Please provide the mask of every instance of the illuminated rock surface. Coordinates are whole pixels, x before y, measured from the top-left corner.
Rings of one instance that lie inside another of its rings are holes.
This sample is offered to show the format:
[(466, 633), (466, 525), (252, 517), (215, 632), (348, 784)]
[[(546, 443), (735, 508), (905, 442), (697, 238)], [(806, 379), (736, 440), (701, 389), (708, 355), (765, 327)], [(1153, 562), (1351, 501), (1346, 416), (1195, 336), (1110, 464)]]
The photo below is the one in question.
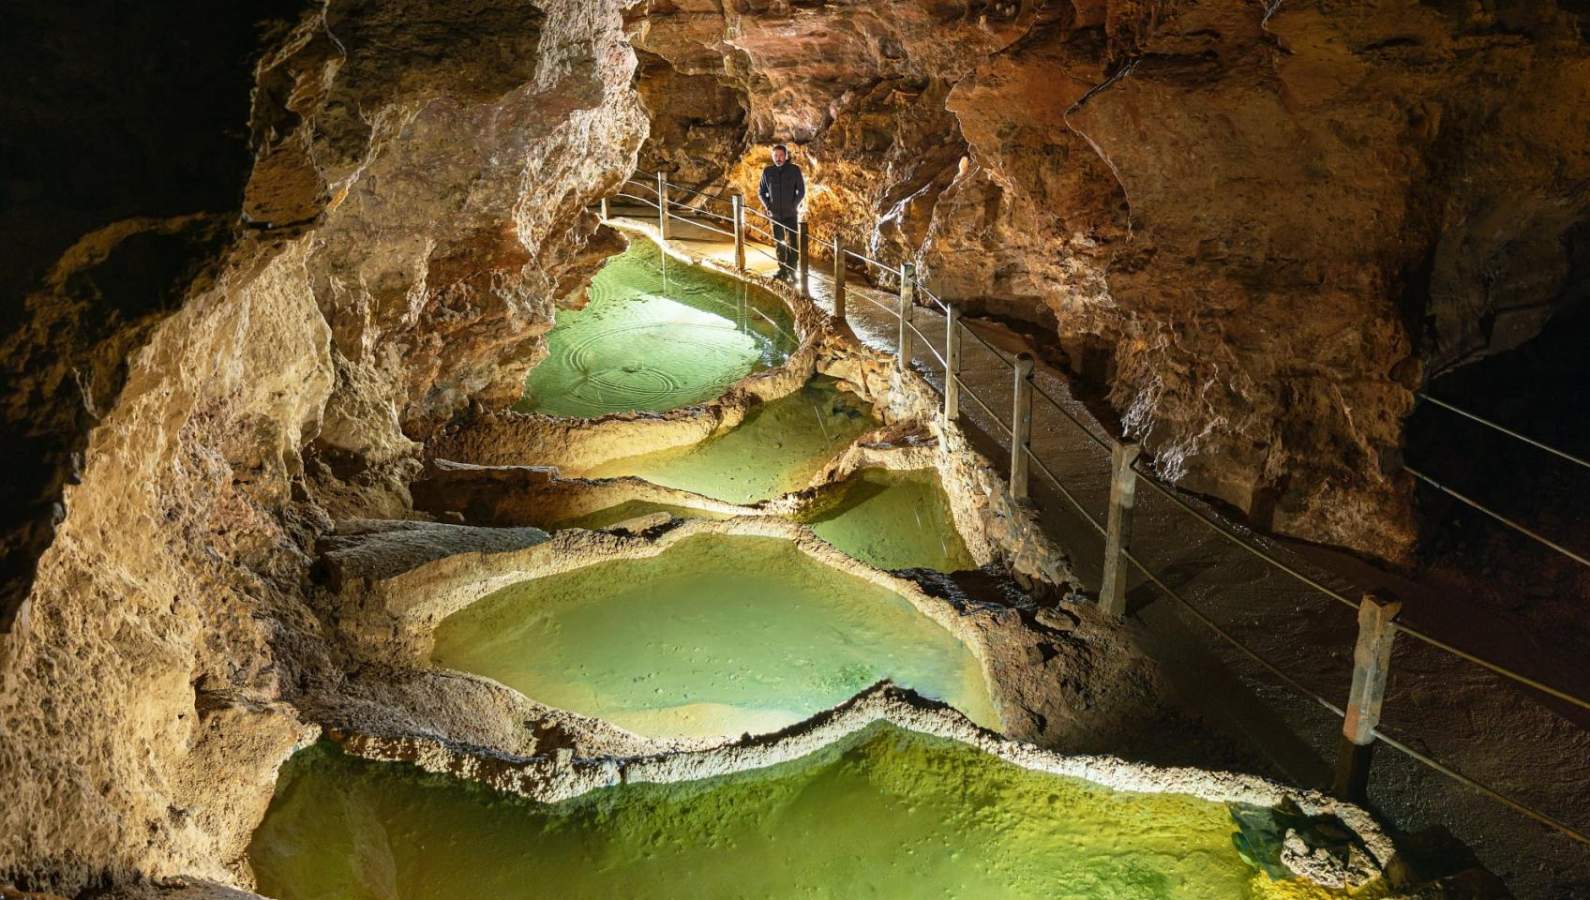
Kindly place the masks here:
[(633, 411), (660, 412), (717, 398), (744, 375), (779, 364), (796, 345), (789, 311), (777, 297), (748, 284), (673, 260), (648, 240), (634, 240), (627, 251), (609, 260), (592, 280), (585, 308), (558, 312), (555, 326), (547, 337), (548, 357), (536, 366), (527, 378), (525, 395), (514, 409), (551, 415), (589, 417)]
[(818, 563), (785, 540), (698, 535), (650, 559), (612, 561), (520, 583), (494, 593), (444, 620), (437, 630), (433, 657), (438, 664), (491, 677), (542, 703), (600, 718), (641, 734), (661, 736), (725, 736), (772, 731), (839, 703), (884, 678), (949, 703), (988, 728), (998, 726), (980, 664), (964, 645), (898, 595)]
[(857, 400), (837, 389), (833, 380), (819, 377), (795, 393), (753, 409), (739, 426), (697, 445), (615, 460), (575, 474), (588, 477), (637, 476), (655, 483), (696, 492), (728, 502), (750, 503), (804, 488), (823, 466), (853, 439), (878, 425)]
[(876, 725), (805, 758), (757, 771), (671, 785), (627, 784), (554, 805), (538, 804), (404, 765), (361, 761), (324, 744), (302, 751), (285, 768), (270, 810), (250, 846), (249, 859), (264, 893), (289, 898), (374, 897), (660, 897), (879, 896), (883, 897), (1208, 898), (1326, 897), (1330, 893), (1296, 879), (1278, 883), (1243, 861), (1233, 843), (1237, 828), (1226, 805), (1174, 795), (1118, 793), (1070, 778), (1029, 771), (959, 744)]

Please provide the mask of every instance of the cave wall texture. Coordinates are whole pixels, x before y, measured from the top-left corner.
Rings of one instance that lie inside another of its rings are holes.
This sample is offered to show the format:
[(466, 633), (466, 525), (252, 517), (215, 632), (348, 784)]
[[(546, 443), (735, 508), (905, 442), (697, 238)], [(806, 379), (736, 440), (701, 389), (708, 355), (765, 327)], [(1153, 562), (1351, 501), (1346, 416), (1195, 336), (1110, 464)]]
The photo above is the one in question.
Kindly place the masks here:
[(640, 163), (707, 190), (752, 187), (767, 140), (796, 142), (812, 183), (813, 228), (885, 255), (916, 257), (931, 286), (979, 311), (1024, 324), (1101, 392), (1123, 426), (1146, 441), (1163, 473), (1229, 501), (1278, 530), (1396, 560), (1411, 544), (1410, 488), (1396, 471), (1411, 391), (1429, 374), (1520, 344), (1583, 292), (1585, 220), (1590, 219), (1590, 62), (1584, 13), (1553, 2), (1075, 2), (662, 0), (271, 0), (48, 4), (29, 0), (0, 29), (3, 122), (3, 438), (0, 636), (0, 879), (63, 890), (183, 872), (232, 881), (281, 759), (311, 731), (293, 704), (310, 680), (335, 677), (319, 659), (320, 614), (306, 605), (311, 543), (337, 516), (409, 514), (407, 489), (430, 431), (475, 404), (505, 406), (541, 354), (555, 304), (573, 297), (618, 239), (584, 210)]
[(33, 466), (6, 485), (22, 523), (5, 531), (10, 585), (0, 649), (0, 880), (64, 889), (186, 872), (227, 880), (245, 877), (235, 867), (284, 755), (308, 733), (290, 702), (314, 667), (315, 616), (304, 606), (312, 540), (336, 515), (403, 513), (423, 436), (467, 403), (515, 399), (560, 297), (573, 294), (618, 240), (583, 209), (631, 169), (647, 127), (615, 1), (423, 0), (330, 3), (170, 4), (144, 14), (108, 1), (91, 11), (41, 8), (6, 39), (30, 54), (5, 64), (32, 72), (39, 94), (7, 97), (10, 116), (34, 126), (31, 136), (6, 128), (7, 155), (23, 159), (7, 207), (6, 234), (41, 228), (20, 256), (37, 271), (8, 274), (6, 373), (7, 451)]
[[(710, 73), (739, 92), (748, 127), (748, 153), (725, 166), (724, 183), (750, 192), (771, 140), (793, 141), (816, 187), (808, 211), (816, 238), (841, 235), (892, 258), (914, 257), (930, 287), (979, 311), (1031, 325), (1044, 343), (1058, 337), (1073, 372), (1102, 391), (1125, 432), (1145, 442), (1161, 474), (1235, 505), (1261, 526), (1392, 560), (1405, 559), (1414, 539), (1410, 484), (1399, 472), (1402, 424), (1425, 377), (1522, 343), (1584, 291), (1574, 232), (1590, 217), (1590, 22), (1581, 3), (1361, 2), (784, 3), (653, 0), (630, 12), (634, 44), (695, 78)], [(689, 119), (696, 112), (652, 108), (658, 121)]]

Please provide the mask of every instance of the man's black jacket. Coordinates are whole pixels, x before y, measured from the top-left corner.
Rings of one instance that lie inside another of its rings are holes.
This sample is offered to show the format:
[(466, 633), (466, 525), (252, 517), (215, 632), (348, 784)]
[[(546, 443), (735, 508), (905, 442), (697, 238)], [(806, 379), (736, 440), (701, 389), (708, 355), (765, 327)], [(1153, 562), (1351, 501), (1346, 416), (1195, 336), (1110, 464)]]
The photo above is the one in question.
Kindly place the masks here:
[(805, 194), (804, 178), (799, 167), (791, 162), (786, 162), (783, 166), (769, 165), (764, 169), (759, 188), (759, 197), (771, 216), (778, 219), (792, 219), (798, 215), (798, 207)]

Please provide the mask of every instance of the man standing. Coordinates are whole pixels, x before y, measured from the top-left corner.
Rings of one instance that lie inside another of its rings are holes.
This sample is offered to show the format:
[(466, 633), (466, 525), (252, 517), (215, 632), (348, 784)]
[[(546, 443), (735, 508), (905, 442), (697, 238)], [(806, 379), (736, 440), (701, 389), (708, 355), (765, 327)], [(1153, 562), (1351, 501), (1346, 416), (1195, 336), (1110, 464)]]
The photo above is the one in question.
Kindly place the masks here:
[(805, 195), (804, 176), (798, 166), (788, 162), (788, 151), (784, 144), (778, 144), (772, 148), (772, 164), (764, 168), (758, 193), (762, 206), (772, 220), (772, 230), (777, 249), (779, 268), (777, 278), (793, 282), (798, 251), (796, 245), (800, 205)]

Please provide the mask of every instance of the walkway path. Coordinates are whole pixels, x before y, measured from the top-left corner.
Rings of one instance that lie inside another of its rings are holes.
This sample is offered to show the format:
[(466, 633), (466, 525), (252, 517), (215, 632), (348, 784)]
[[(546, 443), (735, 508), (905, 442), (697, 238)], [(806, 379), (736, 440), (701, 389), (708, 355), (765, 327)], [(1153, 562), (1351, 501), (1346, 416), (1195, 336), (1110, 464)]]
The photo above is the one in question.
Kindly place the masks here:
[[(1395, 647), (1382, 730), (1516, 799), (1583, 828), (1590, 805), (1590, 723), (1547, 706), (1543, 697), (1404, 636)], [(1270, 662), (1325, 698), (1346, 703), (1357, 624), (1352, 611), (1250, 555), (1140, 483), (1131, 549), (1168, 585)], [(1186, 701), (1220, 730), (1257, 750), (1277, 774), (1304, 786), (1327, 787), (1342, 720), (1295, 693), (1222, 641), (1139, 575), (1128, 594), (1128, 615), (1143, 625)], [(1455, 834), (1521, 896), (1590, 896), (1590, 850), (1385, 746), (1377, 748), (1370, 790), (1371, 804), (1404, 833), (1440, 826)], [(1227, 521), (1227, 526), (1324, 585), (1354, 598), (1370, 587), (1388, 590), (1405, 601), (1404, 618), (1440, 638), (1578, 694), (1590, 696), (1590, 674), (1581, 660), (1543, 660), (1491, 610), (1466, 609), (1460, 598), (1439, 596), (1346, 556), (1273, 539)], [(989, 457), (1008, 466), (1013, 376), (1008, 360), (1024, 348), (1022, 338), (994, 324), (966, 320), (981, 340), (963, 340), (961, 381), (984, 405), (962, 393), (962, 421)], [(1042, 398), (1036, 399), (1032, 429), (1033, 454), (1101, 522), (1106, 514), (1109, 480), (1109, 454)], [(1033, 498), (1051, 535), (1072, 552), (1075, 569), (1090, 590), (1097, 590), (1104, 547), (1096, 529), (1077, 515), (1035, 464), (1031, 478)], [(896, 295), (861, 285), (853, 269), (848, 280), (848, 321), (865, 343), (893, 351), (898, 330)], [(942, 391), (945, 318), (935, 309), (917, 307), (910, 320), (927, 340), (914, 339), (913, 365)], [(1109, 439), (1104, 429), (1070, 393), (1061, 375), (1039, 361), (1034, 384), (1098, 437)], [(689, 252), (733, 267), (733, 243), (707, 232), (675, 225), (676, 241)], [(832, 310), (831, 262), (821, 256), (811, 270), (811, 292), (820, 305)], [(760, 276), (777, 270), (770, 247), (748, 244), (747, 267)], [(1195, 496), (1180, 496), (1208, 513), (1219, 515)]]

